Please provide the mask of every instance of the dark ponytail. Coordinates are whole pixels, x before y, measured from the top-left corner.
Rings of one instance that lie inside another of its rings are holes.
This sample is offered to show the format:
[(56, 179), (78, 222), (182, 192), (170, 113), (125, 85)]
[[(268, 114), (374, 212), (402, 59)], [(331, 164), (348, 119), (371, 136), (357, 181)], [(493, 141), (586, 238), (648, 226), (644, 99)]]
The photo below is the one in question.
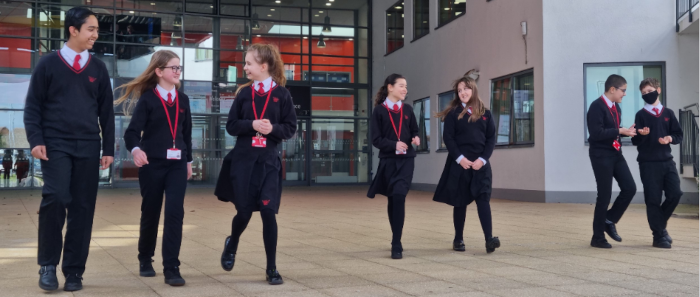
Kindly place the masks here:
[(383, 84), (380, 88), (376, 95), (375, 100), (375, 105), (381, 105), (388, 96), (388, 85), (394, 85), (398, 79), (405, 79), (405, 77), (399, 74), (394, 73), (394, 74), (389, 75), (385, 80)]

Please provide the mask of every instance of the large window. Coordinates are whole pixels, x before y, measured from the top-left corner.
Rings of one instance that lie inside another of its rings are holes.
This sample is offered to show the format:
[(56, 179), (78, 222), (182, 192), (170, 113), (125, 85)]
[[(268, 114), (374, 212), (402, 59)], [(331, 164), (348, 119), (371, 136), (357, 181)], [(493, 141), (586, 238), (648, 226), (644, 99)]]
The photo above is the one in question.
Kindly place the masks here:
[[(584, 84), (585, 112), (587, 113), (590, 105), (596, 100), (598, 100), (605, 91), (604, 84), (609, 75), (615, 74), (620, 75), (625, 78), (627, 82), (626, 95), (619, 105), (622, 112), (621, 117), (621, 126), (628, 127), (634, 123), (636, 112), (643, 108), (645, 103), (641, 98), (641, 94), (639, 87), (642, 80), (649, 77), (658, 79), (661, 83), (662, 93), (659, 98), (664, 105), (666, 99), (663, 95), (665, 90), (665, 62), (650, 62), (648, 63), (614, 63), (592, 64), (584, 64)], [(585, 131), (584, 133), (586, 143), (589, 136), (587, 126), (584, 126)], [(629, 137), (622, 138), (623, 143), (632, 141)]]
[(466, 0), (439, 0), (439, 26), (445, 25), (454, 19), (465, 14), (466, 10)]
[(403, 0), (400, 0), (386, 10), (387, 45), (387, 54), (395, 51), (403, 47), (404, 43), (404, 4)]
[(530, 144), (534, 143), (534, 85), (533, 81), (534, 77), (532, 70), (521, 72), (492, 80), (491, 108), (496, 126), (497, 134), (497, 145), (511, 145)]
[(414, 101), (413, 106), (414, 114), (416, 118), (418, 125), (419, 132), (418, 135), (420, 139), (420, 145), (418, 146), (413, 145), (417, 152), (429, 152), (430, 134), (430, 96), (425, 98)]
[[(438, 112), (445, 110), (449, 106), (450, 102), (454, 99), (455, 95), (454, 91), (448, 91), (438, 95)], [(443, 139), (444, 121), (440, 120), (439, 131), (439, 136), (440, 144), (438, 150), (445, 150), (447, 149)]]
[(414, 0), (414, 16), (413, 21), (414, 25), (413, 40), (417, 39), (428, 34), (429, 32), (429, 0)]

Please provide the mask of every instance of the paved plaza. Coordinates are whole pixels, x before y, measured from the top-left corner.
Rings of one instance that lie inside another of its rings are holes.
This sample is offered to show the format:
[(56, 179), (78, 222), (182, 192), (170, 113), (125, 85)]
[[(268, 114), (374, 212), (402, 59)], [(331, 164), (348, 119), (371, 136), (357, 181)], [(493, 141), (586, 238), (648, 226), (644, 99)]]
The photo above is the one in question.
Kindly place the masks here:
[[(455, 252), (450, 248), (453, 236), (452, 207), (432, 201), (432, 192), (411, 191), (407, 198), (406, 220), (403, 237), (404, 259), (394, 261), (390, 257), (391, 232), (387, 217), (385, 197), (365, 199), (366, 187), (307, 187), (285, 188), (278, 217), (279, 231), (277, 266), (286, 283), (279, 286), (269, 286), (264, 277), (265, 259), (260, 218), (256, 214), (242, 237), (233, 271), (225, 273), (220, 266), (219, 259), (235, 210), (232, 204), (218, 201), (212, 194), (212, 188), (190, 188), (185, 201), (184, 237), (181, 252), (181, 273), (187, 284), (183, 287), (171, 287), (163, 283), (159, 239), (154, 266), (158, 274), (153, 278), (138, 277), (137, 247), (141, 200), (138, 189), (102, 189), (98, 196), (90, 255), (84, 277), (84, 290), (71, 293), (58, 290), (48, 295), (38, 288), (37, 243), (37, 226), (40, 191), (0, 191), (0, 296), (362, 296), (698, 296), (698, 230), (697, 207), (682, 206), (669, 222), (668, 229), (674, 241), (671, 251), (653, 248), (644, 205), (631, 205), (617, 227), (624, 242), (614, 242), (611, 251), (589, 247), (594, 206), (589, 204), (542, 204), (493, 199), (494, 235), (500, 237), (502, 247), (492, 254), (485, 253), (483, 237), (474, 205), (468, 208), (465, 236), (467, 252)], [(59, 272), (60, 289), (65, 280)]]

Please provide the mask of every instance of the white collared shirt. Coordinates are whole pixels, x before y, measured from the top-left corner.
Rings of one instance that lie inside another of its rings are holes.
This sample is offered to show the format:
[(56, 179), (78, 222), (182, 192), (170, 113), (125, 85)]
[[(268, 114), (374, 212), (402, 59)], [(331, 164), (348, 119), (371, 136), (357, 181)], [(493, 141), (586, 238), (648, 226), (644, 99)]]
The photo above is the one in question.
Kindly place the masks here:
[(645, 104), (644, 109), (645, 109), (651, 113), (655, 115), (658, 115), (652, 110), (655, 108), (657, 109), (659, 114), (661, 113), (663, 109), (663, 105), (659, 102), (659, 104), (655, 106), (650, 104)]
[(161, 97), (162, 98), (167, 101), (168, 99), (168, 94), (171, 94), (171, 99), (174, 100), (175, 100), (177, 93), (175, 86), (170, 90), (169, 91), (164, 88), (158, 84), (156, 88), (158, 92)]
[[(463, 158), (466, 158), (462, 155), (461, 155), (457, 158), (456, 162), (459, 164)], [(485, 166), (487, 163), (487, 162), (484, 158), (480, 157), (478, 159), (482, 161)], [(466, 104), (462, 102), (463, 103), (461, 103), (464, 109), (466, 106)], [(471, 106), (468, 111), (469, 111), (471, 115)]]
[(602, 97), (606, 103), (608, 107), (608, 108), (612, 108), (614, 104), (614, 103), (603, 94)]
[(277, 84), (271, 79), (273, 78), (269, 77), (268, 78), (262, 81), (263, 85), (263, 89), (262, 92), (259, 88), (259, 83), (261, 83), (261, 81), (254, 80), (253, 87), (254, 85), (254, 90), (256, 90), (258, 92), (264, 93), (268, 92), (271, 88), (275, 86)]
[(388, 98), (386, 98), (384, 102), (389, 109), (392, 110), (394, 109), (394, 105), (397, 105), (399, 109), (402, 107), (402, 101), (400, 100), (395, 103)]
[(89, 54), (87, 50), (84, 51), (80, 53), (78, 53), (64, 44), (64, 45), (59, 51), (61, 55), (70, 66), (72, 66), (77, 55), (80, 55), (79, 66), (80, 64), (81, 69), (85, 66), (89, 58)]

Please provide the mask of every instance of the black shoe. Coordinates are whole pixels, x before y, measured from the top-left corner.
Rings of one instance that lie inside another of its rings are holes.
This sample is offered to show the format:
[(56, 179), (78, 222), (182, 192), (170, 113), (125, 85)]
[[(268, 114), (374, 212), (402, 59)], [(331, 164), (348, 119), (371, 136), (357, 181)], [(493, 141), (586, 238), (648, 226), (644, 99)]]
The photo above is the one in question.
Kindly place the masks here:
[(673, 242), (672, 238), (671, 238), (666, 229), (664, 229), (663, 232), (663, 236), (669, 244), (672, 244)]
[(402, 259), (402, 253), (403, 249), (401, 245), (395, 245), (397, 246), (392, 246), (391, 254), (391, 258), (394, 259)]
[(226, 271), (230, 271), (233, 269), (235, 262), (235, 253), (230, 252), (228, 246), (231, 238), (230, 236), (226, 238), (225, 243), (224, 249), (221, 256), (221, 264), (222, 268)]
[(453, 241), (453, 250), (458, 251), (465, 251), (465, 245), (463, 240), (458, 240), (460, 241)]
[(660, 248), (668, 249), (672, 248), (671, 244), (663, 237), (662, 237), (658, 239), (654, 239), (653, 243), (653, 247)]
[(40, 277), (39, 283), (39, 287), (44, 290), (50, 291), (58, 289), (58, 281), (56, 275), (56, 266), (54, 265), (41, 266), (39, 273)]
[(608, 243), (606, 239), (595, 239), (595, 238), (591, 240), (591, 246), (593, 247), (600, 248), (604, 248), (608, 249), (613, 247)]
[(170, 285), (173, 286), (181, 286), (185, 285), (185, 281), (181, 276), (179, 272), (179, 268), (177, 267), (173, 267), (175, 268), (168, 268), (164, 269), (165, 283)]
[(615, 224), (613, 223), (606, 223), (605, 231), (611, 239), (616, 240), (614, 241), (620, 242), (622, 241), (621, 237), (618, 235)]
[(266, 278), (267, 282), (271, 285), (279, 285), (284, 283), (283, 279), (279, 273), (276, 269), (270, 269), (266, 271)]
[(64, 291), (69, 291), (69, 292), (81, 290), (83, 289), (82, 282), (82, 277), (78, 274), (70, 274), (66, 275), (66, 280), (64, 286)]
[(500, 247), (500, 241), (498, 237), (492, 237), (491, 239), (487, 240), (485, 245), (487, 253), (491, 253), (495, 251), (495, 249)]
[(152, 277), (156, 276), (156, 273), (152, 265), (153, 260), (148, 260), (146, 261), (140, 261), (140, 276), (143, 277)]

